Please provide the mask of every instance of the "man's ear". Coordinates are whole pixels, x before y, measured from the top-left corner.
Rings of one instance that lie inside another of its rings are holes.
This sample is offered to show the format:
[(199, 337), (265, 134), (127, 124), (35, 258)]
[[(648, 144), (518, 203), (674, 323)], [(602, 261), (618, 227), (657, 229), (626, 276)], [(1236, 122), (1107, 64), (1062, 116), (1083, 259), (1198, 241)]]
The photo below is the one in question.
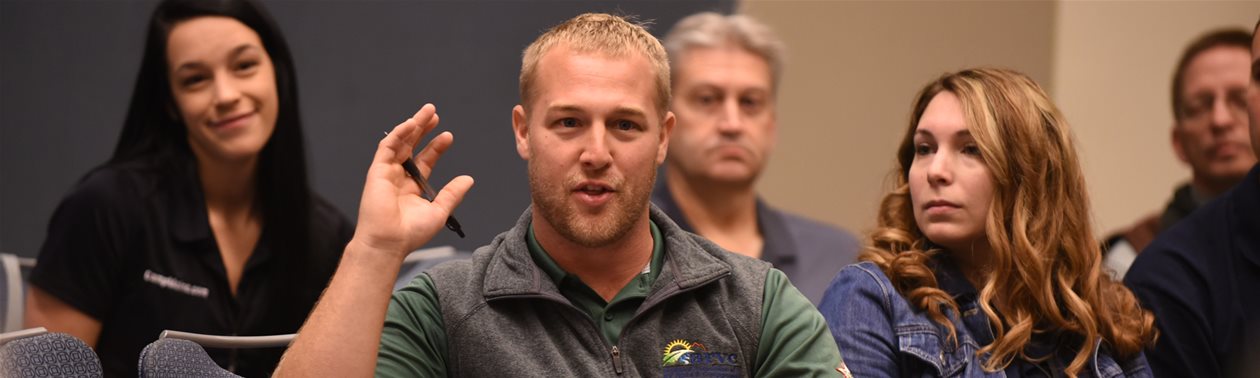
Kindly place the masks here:
[(528, 135), (527, 118), (524, 107), (518, 104), (512, 109), (512, 124), (517, 150), (520, 157), (525, 160), (529, 160), (530, 156), (528, 141)]
[(658, 148), (658, 155), (656, 161), (657, 166), (663, 164), (667, 156), (668, 147), (676, 121), (676, 117), (672, 111), (668, 111), (662, 124), (662, 129), (660, 137), (660, 144)]
[(1175, 122), (1171, 130), (1171, 142), (1173, 149), (1179, 160), (1188, 165), (1191, 164), (1185, 149), (1179, 129), (1180, 126)]

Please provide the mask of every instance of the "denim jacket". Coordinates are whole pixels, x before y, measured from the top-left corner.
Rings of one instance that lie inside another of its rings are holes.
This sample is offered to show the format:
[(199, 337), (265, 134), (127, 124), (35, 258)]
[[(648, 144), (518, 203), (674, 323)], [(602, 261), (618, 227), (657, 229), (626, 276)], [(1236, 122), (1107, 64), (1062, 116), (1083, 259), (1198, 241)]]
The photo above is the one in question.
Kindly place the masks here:
[[(844, 267), (832, 282), (819, 307), (827, 322), (847, 365), (854, 377), (1007, 377), (1006, 371), (986, 372), (982, 366), (988, 356), (977, 356), (976, 351), (992, 342), (992, 334), (976, 335), (968, 329), (990, 329), (987, 317), (979, 307), (974, 295), (957, 295), (958, 291), (974, 290), (955, 269), (936, 269), (938, 281), (944, 290), (954, 296), (963, 315), (961, 319), (953, 311), (946, 311), (956, 331), (957, 344), (947, 339), (949, 330), (933, 320), (899, 294), (879, 267), (869, 261)], [(1116, 361), (1100, 341), (1095, 342), (1094, 352), (1085, 368), (1080, 373), (1080, 377), (1152, 377), (1143, 354), (1125, 361)], [(1046, 362), (1053, 376), (1061, 376), (1074, 355), (1061, 353)], [(1036, 350), (1050, 351), (1055, 348), (1030, 343), (1029, 354), (1044, 355)], [(949, 285), (965, 285), (963, 290)]]

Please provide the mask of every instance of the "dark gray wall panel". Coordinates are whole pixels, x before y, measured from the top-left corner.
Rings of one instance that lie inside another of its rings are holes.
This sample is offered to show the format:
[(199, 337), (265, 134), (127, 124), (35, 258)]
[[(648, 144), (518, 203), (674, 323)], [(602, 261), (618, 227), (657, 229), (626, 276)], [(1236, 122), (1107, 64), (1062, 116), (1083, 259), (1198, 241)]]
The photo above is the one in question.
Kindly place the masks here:
[[(353, 218), (356, 214), (363, 178), (380, 134), (411, 114), (426, 102), (435, 102), (443, 119), (440, 129), (454, 131), (457, 141), (434, 174), (436, 184), (459, 174), (471, 174), (478, 182), (456, 213), (470, 238), (462, 240), (445, 231), (432, 242), (468, 249), (484, 244), (511, 225), (529, 201), (524, 162), (516, 156), (510, 129), (510, 109), (516, 104), (520, 51), (544, 29), (582, 12), (597, 11), (633, 14), (656, 21), (650, 30), (659, 36), (680, 17), (705, 9), (731, 13), (735, 1), (710, 1), (538, 2), (512, 1), (446, 1), (424, 2), (382, 1), (264, 1), (284, 32), (295, 55), (313, 187)], [(58, 201), (85, 172), (107, 159), (116, 141), (138, 66), (145, 22), (155, 2), (0, 1), (0, 251), (34, 257), (43, 241), (47, 221)]]

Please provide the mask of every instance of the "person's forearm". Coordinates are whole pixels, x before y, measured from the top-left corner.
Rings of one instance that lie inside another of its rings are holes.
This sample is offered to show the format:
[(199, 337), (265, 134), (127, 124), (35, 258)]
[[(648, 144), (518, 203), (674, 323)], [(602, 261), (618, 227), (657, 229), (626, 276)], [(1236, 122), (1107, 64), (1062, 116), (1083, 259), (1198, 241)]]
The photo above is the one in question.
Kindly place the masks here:
[(394, 282), (402, 263), (396, 256), (401, 254), (374, 250), (366, 245), (352, 240), (347, 247), (337, 271), (321, 299), (301, 329), (298, 336), (285, 354), (275, 373), (277, 377), (335, 376), (340, 377), (367, 377), (373, 374), (386, 313)]
[(90, 347), (95, 348), (101, 329), (101, 322), (34, 285), (29, 285), (26, 295), (24, 317), (24, 328), (44, 327), (51, 332), (67, 333), (81, 340)]

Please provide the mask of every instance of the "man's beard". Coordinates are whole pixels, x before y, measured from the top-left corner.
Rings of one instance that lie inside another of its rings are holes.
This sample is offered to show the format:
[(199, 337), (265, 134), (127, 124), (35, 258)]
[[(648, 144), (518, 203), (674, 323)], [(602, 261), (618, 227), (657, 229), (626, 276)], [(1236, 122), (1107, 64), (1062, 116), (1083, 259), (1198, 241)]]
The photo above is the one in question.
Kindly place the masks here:
[(553, 182), (545, 182), (536, 171), (536, 166), (531, 162), (529, 166), (529, 179), (534, 209), (564, 238), (583, 247), (592, 248), (607, 246), (625, 237), (644, 214), (655, 182), (655, 169), (641, 174), (647, 176), (647, 180), (632, 179), (604, 178), (609, 185), (616, 189), (610, 202), (606, 203), (601, 215), (593, 216), (583, 216), (571, 197), (573, 188), (586, 178), (579, 175), (566, 178), (563, 183)]

